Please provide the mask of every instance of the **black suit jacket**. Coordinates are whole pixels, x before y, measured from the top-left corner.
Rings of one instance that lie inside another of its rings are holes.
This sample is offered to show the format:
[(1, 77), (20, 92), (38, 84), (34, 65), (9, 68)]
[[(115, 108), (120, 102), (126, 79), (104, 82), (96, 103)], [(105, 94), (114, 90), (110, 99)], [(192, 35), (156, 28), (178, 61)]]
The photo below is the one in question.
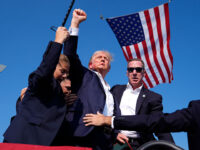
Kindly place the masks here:
[[(163, 108), (162, 103), (162, 96), (143, 87), (142, 87), (141, 91), (138, 97), (136, 105), (136, 115), (145, 114), (147, 114), (162, 113)], [(128, 85), (115, 85), (111, 90), (115, 99), (120, 106), (121, 99), (124, 92), (127, 86)], [(173, 139), (170, 133), (156, 133), (156, 137), (157, 136), (159, 140), (164, 140), (175, 143), (174, 142)], [(140, 135), (143, 141), (146, 142), (151, 140), (155, 140), (153, 134), (140, 133)]]
[(29, 79), (27, 92), (26, 92), (22, 102), (19, 104), (18, 109), (19, 107), (16, 117), (12, 121), (10, 125), (4, 134), (4, 142), (15, 143), (33, 144), (40, 145), (50, 145), (55, 137), (64, 119), (65, 114), (66, 110), (66, 106), (63, 97), (63, 93), (59, 83), (53, 78), (53, 74), (59, 59), (60, 54), (62, 49), (62, 45), (54, 42), (50, 42), (44, 55), (41, 63), (37, 69), (32, 73), (30, 74)]
[(154, 132), (178, 132), (183, 131), (188, 133), (188, 137), (189, 149), (192, 150), (199, 150), (200, 146), (200, 142), (199, 144), (200, 138), (200, 100), (195, 100), (197, 101), (191, 101), (189, 104), (188, 108), (182, 109), (183, 110), (178, 110), (172, 113), (166, 114), (168, 113), (162, 114), (143, 115), (131, 116), (125, 116), (115, 117), (114, 121), (114, 125), (116, 129), (136, 130), (136, 131), (149, 132), (147, 133)]

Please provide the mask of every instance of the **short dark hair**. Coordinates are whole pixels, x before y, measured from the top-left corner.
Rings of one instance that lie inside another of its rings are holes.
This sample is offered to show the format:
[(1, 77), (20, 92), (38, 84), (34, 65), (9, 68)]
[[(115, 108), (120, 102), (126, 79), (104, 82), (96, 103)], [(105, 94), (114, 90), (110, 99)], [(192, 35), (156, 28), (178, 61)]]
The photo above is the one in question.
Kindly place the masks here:
[(134, 59), (129, 59), (127, 63), (127, 67), (129, 63), (133, 61), (140, 61), (143, 65), (144, 70), (145, 69), (145, 65), (143, 61), (144, 60), (142, 60), (138, 58), (132, 58)]

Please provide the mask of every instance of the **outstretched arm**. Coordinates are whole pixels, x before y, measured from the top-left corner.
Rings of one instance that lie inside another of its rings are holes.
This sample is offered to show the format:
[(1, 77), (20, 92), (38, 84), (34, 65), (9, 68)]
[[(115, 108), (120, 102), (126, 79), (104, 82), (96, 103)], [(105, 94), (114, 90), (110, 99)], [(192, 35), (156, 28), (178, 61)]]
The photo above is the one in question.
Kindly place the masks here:
[(45, 87), (47, 87), (52, 82), (53, 74), (58, 63), (60, 55), (62, 49), (62, 45), (65, 40), (69, 37), (69, 33), (65, 27), (58, 27), (58, 29), (57, 29), (54, 42), (49, 42), (48, 46), (43, 56), (42, 62), (41, 63), (37, 69), (37, 70), (30, 74), (29, 79), (29, 84), (28, 91), (31, 87), (32, 91), (33, 89), (38, 91), (39, 90), (45, 90), (44, 86)]
[[(114, 126), (115, 129), (136, 131), (152, 133), (154, 132), (163, 133), (170, 132), (191, 131), (195, 130), (195, 120), (192, 113), (192, 109), (191, 107), (175, 111), (174, 113), (166, 114), (157, 113), (149, 115), (143, 115), (123, 116), (117, 116), (115, 117), (113, 122)], [(105, 116), (101, 114), (97, 113), (98, 114), (88, 114), (83, 118), (83, 122), (84, 122), (86, 126), (92, 125), (97, 126), (101, 126), (106, 125), (111, 126), (112, 121), (112, 117)]]
[(96, 113), (98, 114), (86, 114), (84, 118), (83, 119), (84, 124), (85, 122), (85, 126), (91, 126), (89, 125), (99, 126), (108, 125), (106, 126), (111, 126), (111, 122), (112, 118), (111, 116), (105, 116), (102, 114), (98, 112)]

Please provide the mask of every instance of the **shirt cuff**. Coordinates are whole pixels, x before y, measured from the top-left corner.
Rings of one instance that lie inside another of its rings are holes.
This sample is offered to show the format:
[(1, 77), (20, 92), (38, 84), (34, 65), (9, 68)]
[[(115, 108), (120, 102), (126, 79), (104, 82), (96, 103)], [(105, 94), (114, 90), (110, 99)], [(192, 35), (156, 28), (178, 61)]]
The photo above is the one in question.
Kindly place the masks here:
[(114, 115), (111, 119), (111, 128), (114, 129), (114, 120), (115, 116)]
[(78, 36), (79, 30), (79, 28), (71, 28), (70, 26), (69, 31), (70, 35), (73, 36)]

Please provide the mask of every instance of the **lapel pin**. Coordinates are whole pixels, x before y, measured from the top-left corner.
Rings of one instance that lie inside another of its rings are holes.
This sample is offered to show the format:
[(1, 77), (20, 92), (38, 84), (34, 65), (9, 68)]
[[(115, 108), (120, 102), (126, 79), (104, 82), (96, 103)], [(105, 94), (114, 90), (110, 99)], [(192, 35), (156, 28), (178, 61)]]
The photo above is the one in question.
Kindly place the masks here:
[(146, 96), (147, 95), (143, 94), (142, 97), (145, 98)]

